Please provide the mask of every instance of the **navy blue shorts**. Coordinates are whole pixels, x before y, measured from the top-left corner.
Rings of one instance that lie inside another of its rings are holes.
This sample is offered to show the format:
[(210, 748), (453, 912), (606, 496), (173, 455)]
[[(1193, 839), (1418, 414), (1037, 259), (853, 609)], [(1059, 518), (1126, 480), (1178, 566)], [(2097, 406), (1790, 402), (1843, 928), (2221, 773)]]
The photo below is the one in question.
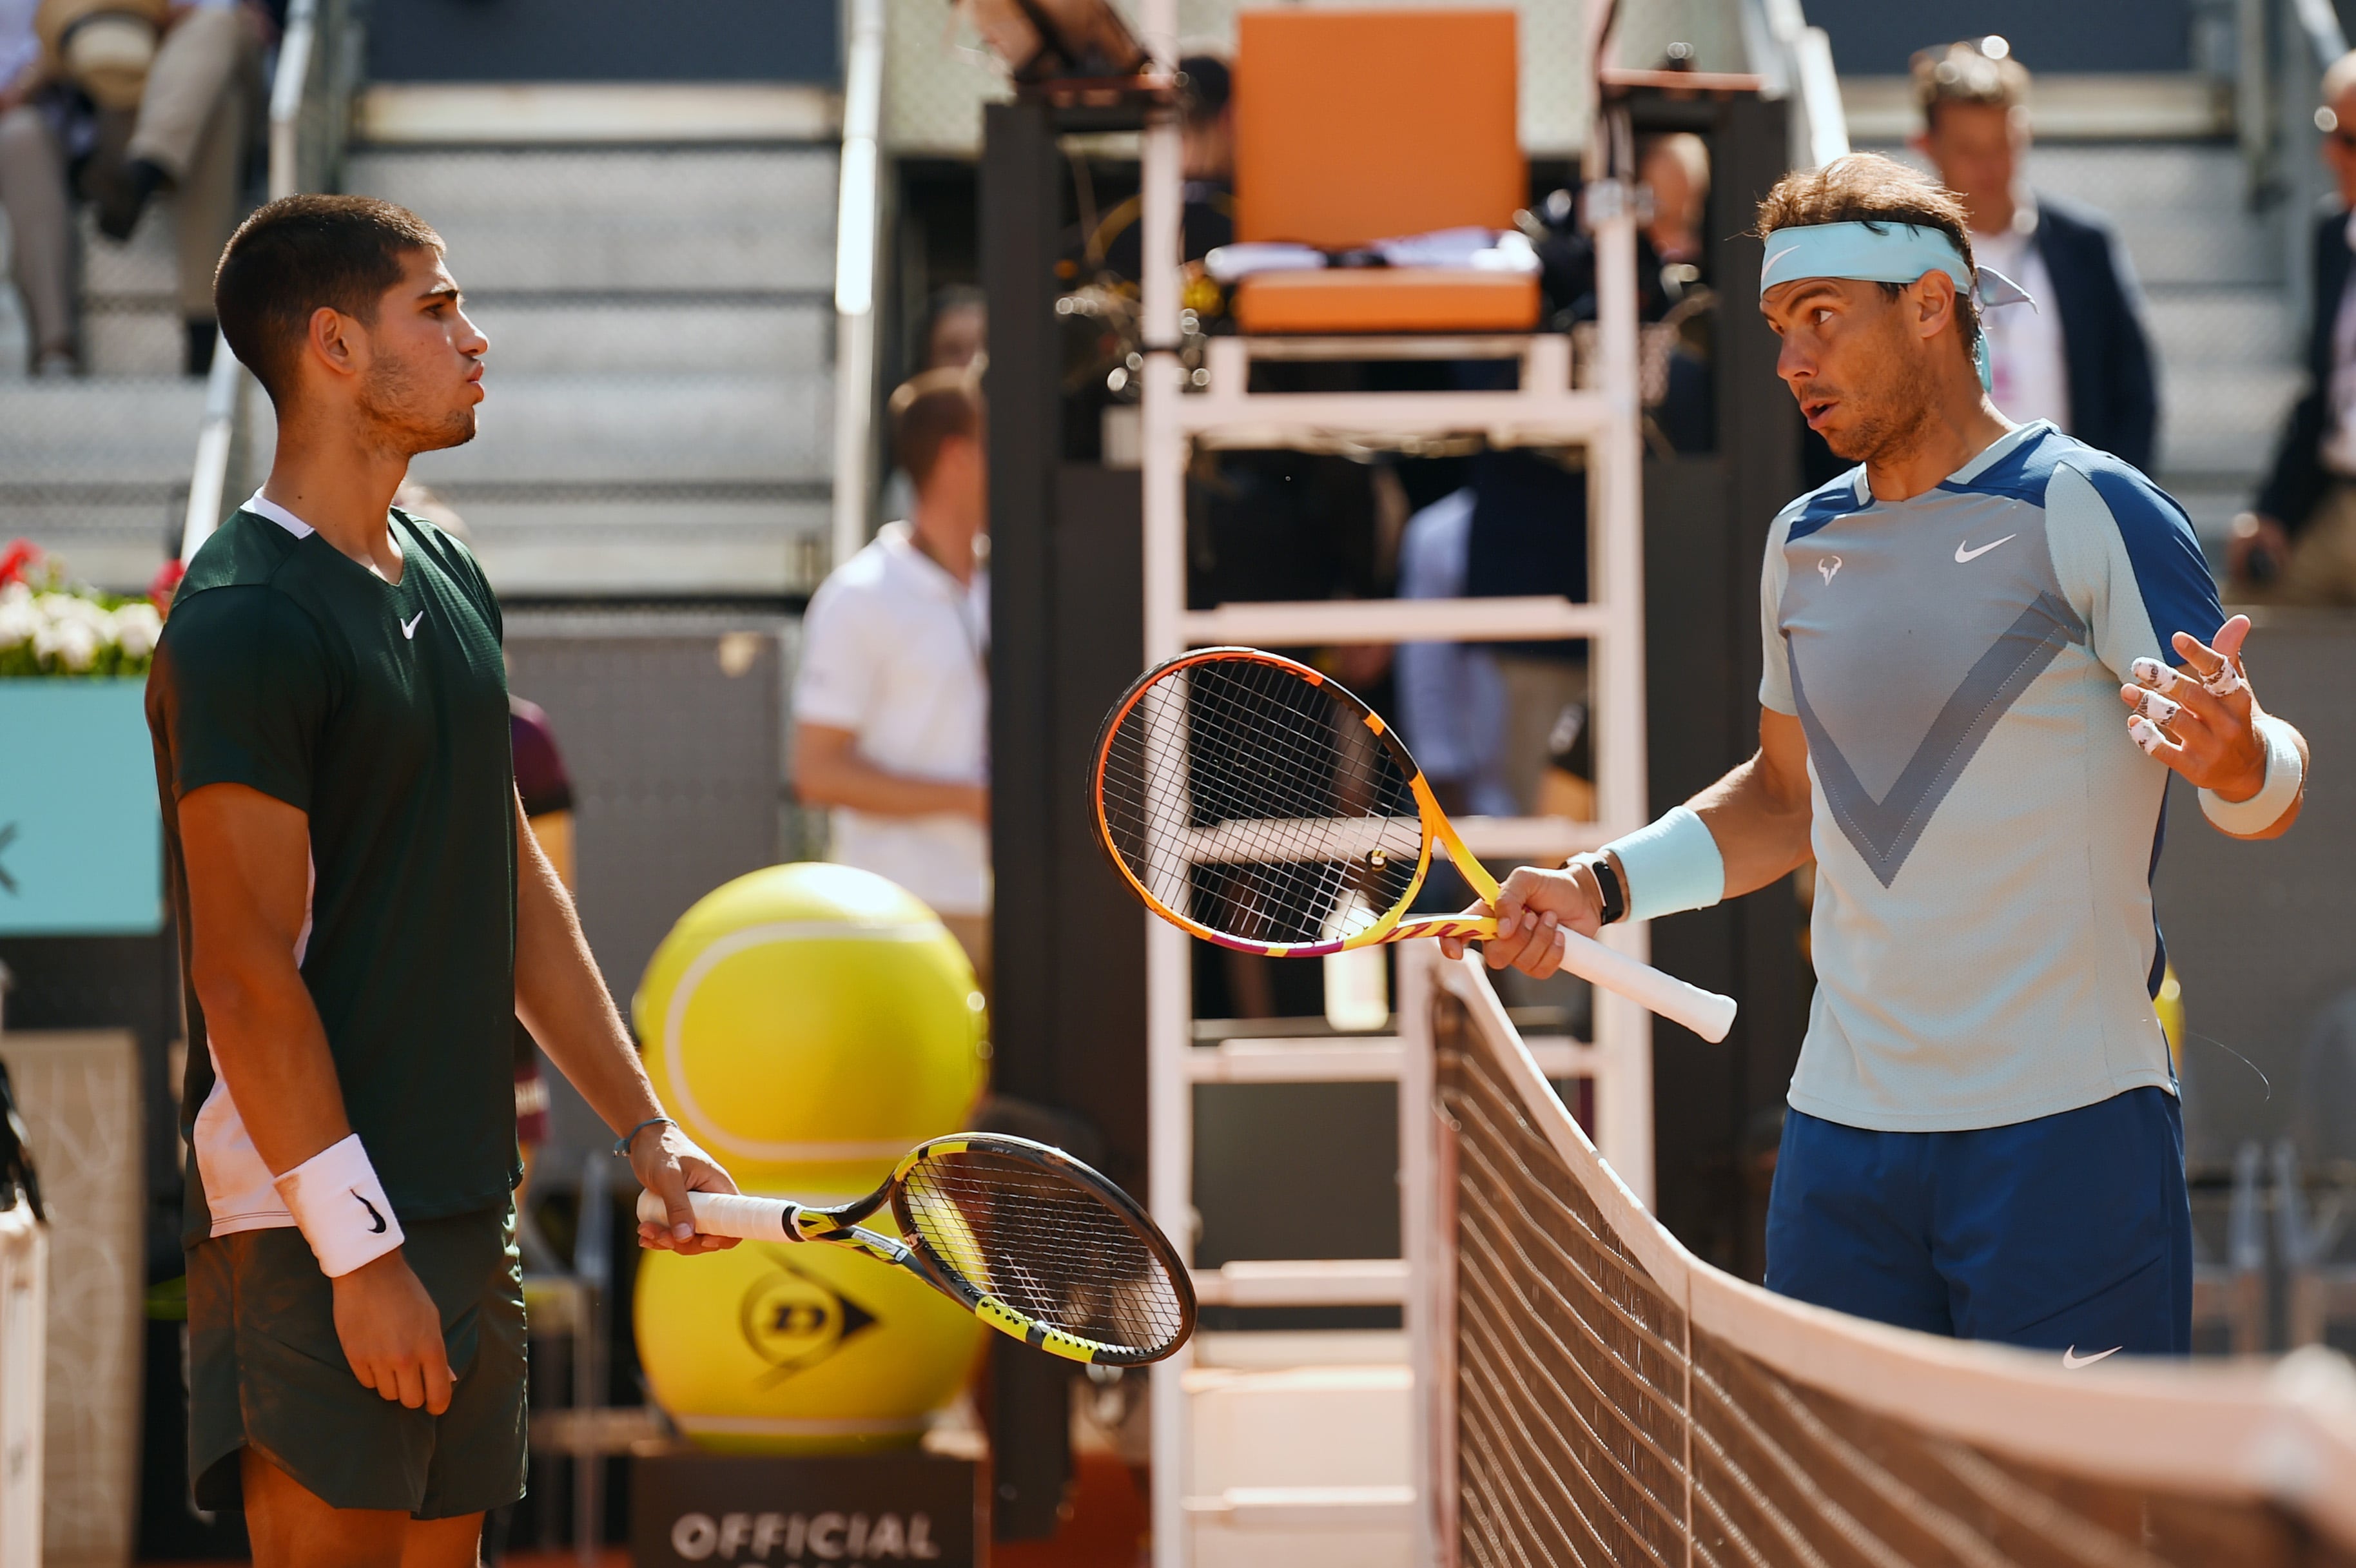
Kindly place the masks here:
[(1788, 1111), (1772, 1192), (1767, 1224), (1767, 1287), (1788, 1296), (1882, 1322), (1943, 1335), (2063, 1352), (2073, 1365), (2118, 1349), (2136, 1355), (2184, 1355), (2190, 1351), (2192, 1254), (2179, 1102), (2163, 1090), (2145, 1086), (2078, 1109), (2007, 1126), (1949, 1132), (1871, 1132)]

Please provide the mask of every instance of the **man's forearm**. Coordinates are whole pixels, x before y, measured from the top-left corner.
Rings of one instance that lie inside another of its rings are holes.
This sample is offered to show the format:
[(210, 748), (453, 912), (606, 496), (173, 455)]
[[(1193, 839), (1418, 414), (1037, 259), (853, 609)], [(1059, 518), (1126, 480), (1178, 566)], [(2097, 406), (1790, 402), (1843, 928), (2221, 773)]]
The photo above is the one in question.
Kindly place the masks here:
[(199, 948), (194, 964), (209, 1046), (242, 1123), (265, 1167), (274, 1177), (283, 1175), (348, 1136), (351, 1131), (332, 1054), (315, 1005), (291, 959), (230, 964), (215, 961)]
[(1780, 786), (1762, 756), (1755, 755), (1696, 796), (1689, 804), (1711, 832), (1725, 865), (1724, 898), (1730, 899), (1771, 885), (1810, 859), (1810, 805), (1806, 795)]
[(877, 816), (910, 817), (943, 815), (971, 816), (978, 786), (915, 778), (891, 773), (854, 759), (838, 759), (822, 769), (797, 770), (796, 792), (805, 805), (846, 807)]
[(571, 900), (538, 843), (523, 825), (519, 808), (519, 878), (515, 1004), (519, 1017), (554, 1064), (617, 1134), (664, 1113), (591, 955)]
[(806, 725), (797, 747), (793, 783), (804, 805), (848, 808), (877, 816), (907, 817), (946, 815), (977, 817), (986, 815), (986, 791), (980, 785), (913, 777), (882, 769), (860, 755), (849, 731)]

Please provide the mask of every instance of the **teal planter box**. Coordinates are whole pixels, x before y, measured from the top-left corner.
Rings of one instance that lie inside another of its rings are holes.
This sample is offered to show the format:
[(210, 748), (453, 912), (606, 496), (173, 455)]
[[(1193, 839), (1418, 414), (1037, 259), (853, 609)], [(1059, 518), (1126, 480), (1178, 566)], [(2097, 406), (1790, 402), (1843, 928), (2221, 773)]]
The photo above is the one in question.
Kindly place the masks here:
[(154, 762), (144, 710), (145, 678), (0, 678), (0, 935), (151, 934), (163, 925), (163, 852)]

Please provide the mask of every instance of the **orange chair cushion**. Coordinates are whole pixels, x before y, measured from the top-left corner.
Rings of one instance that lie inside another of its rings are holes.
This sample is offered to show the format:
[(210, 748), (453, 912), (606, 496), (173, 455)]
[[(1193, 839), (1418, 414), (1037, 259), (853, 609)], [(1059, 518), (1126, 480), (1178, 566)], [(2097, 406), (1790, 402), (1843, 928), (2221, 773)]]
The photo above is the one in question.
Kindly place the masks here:
[(1537, 276), (1449, 269), (1392, 268), (1263, 273), (1240, 280), (1228, 306), (1238, 325), (1248, 333), (1343, 334), (1352, 333), (1525, 332), (1537, 327), (1541, 306)]
[(1232, 80), (1237, 240), (1293, 240), (1333, 251), (1463, 225), (1505, 229), (1529, 195), (1518, 130), (1516, 16), (1513, 10), (1340, 10), (1289, 8), (1242, 12)]

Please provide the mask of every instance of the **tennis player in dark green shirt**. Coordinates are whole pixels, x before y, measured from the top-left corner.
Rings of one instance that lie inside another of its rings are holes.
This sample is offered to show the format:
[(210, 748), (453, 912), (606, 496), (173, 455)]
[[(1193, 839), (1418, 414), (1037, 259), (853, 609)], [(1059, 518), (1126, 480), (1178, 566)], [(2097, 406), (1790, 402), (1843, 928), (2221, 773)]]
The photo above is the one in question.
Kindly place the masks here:
[(667, 1122), (583, 939), (569, 897), (522, 822), (514, 784), (498, 603), (464, 545), (389, 505), (412, 455), (472, 439), (487, 341), (466, 316), (435, 232), (405, 209), (355, 197), (297, 197), (264, 206), (229, 241), (215, 295), (229, 344), (268, 389), (278, 416), (277, 456), (267, 484), (198, 550), (177, 593), (149, 680), (148, 703), (187, 987), (191, 1464), (199, 1505), (242, 1508), (262, 1568), (456, 1568), (477, 1562), (481, 1514), (520, 1495), (525, 1456), (523, 1317), (510, 1199), (518, 1176), (510, 1041), (518, 1016), (621, 1138), (638, 1180), (666, 1200), (672, 1224), (640, 1227), (646, 1245), (710, 1251), (688, 1222), (688, 1190), (734, 1190), (727, 1175)]

